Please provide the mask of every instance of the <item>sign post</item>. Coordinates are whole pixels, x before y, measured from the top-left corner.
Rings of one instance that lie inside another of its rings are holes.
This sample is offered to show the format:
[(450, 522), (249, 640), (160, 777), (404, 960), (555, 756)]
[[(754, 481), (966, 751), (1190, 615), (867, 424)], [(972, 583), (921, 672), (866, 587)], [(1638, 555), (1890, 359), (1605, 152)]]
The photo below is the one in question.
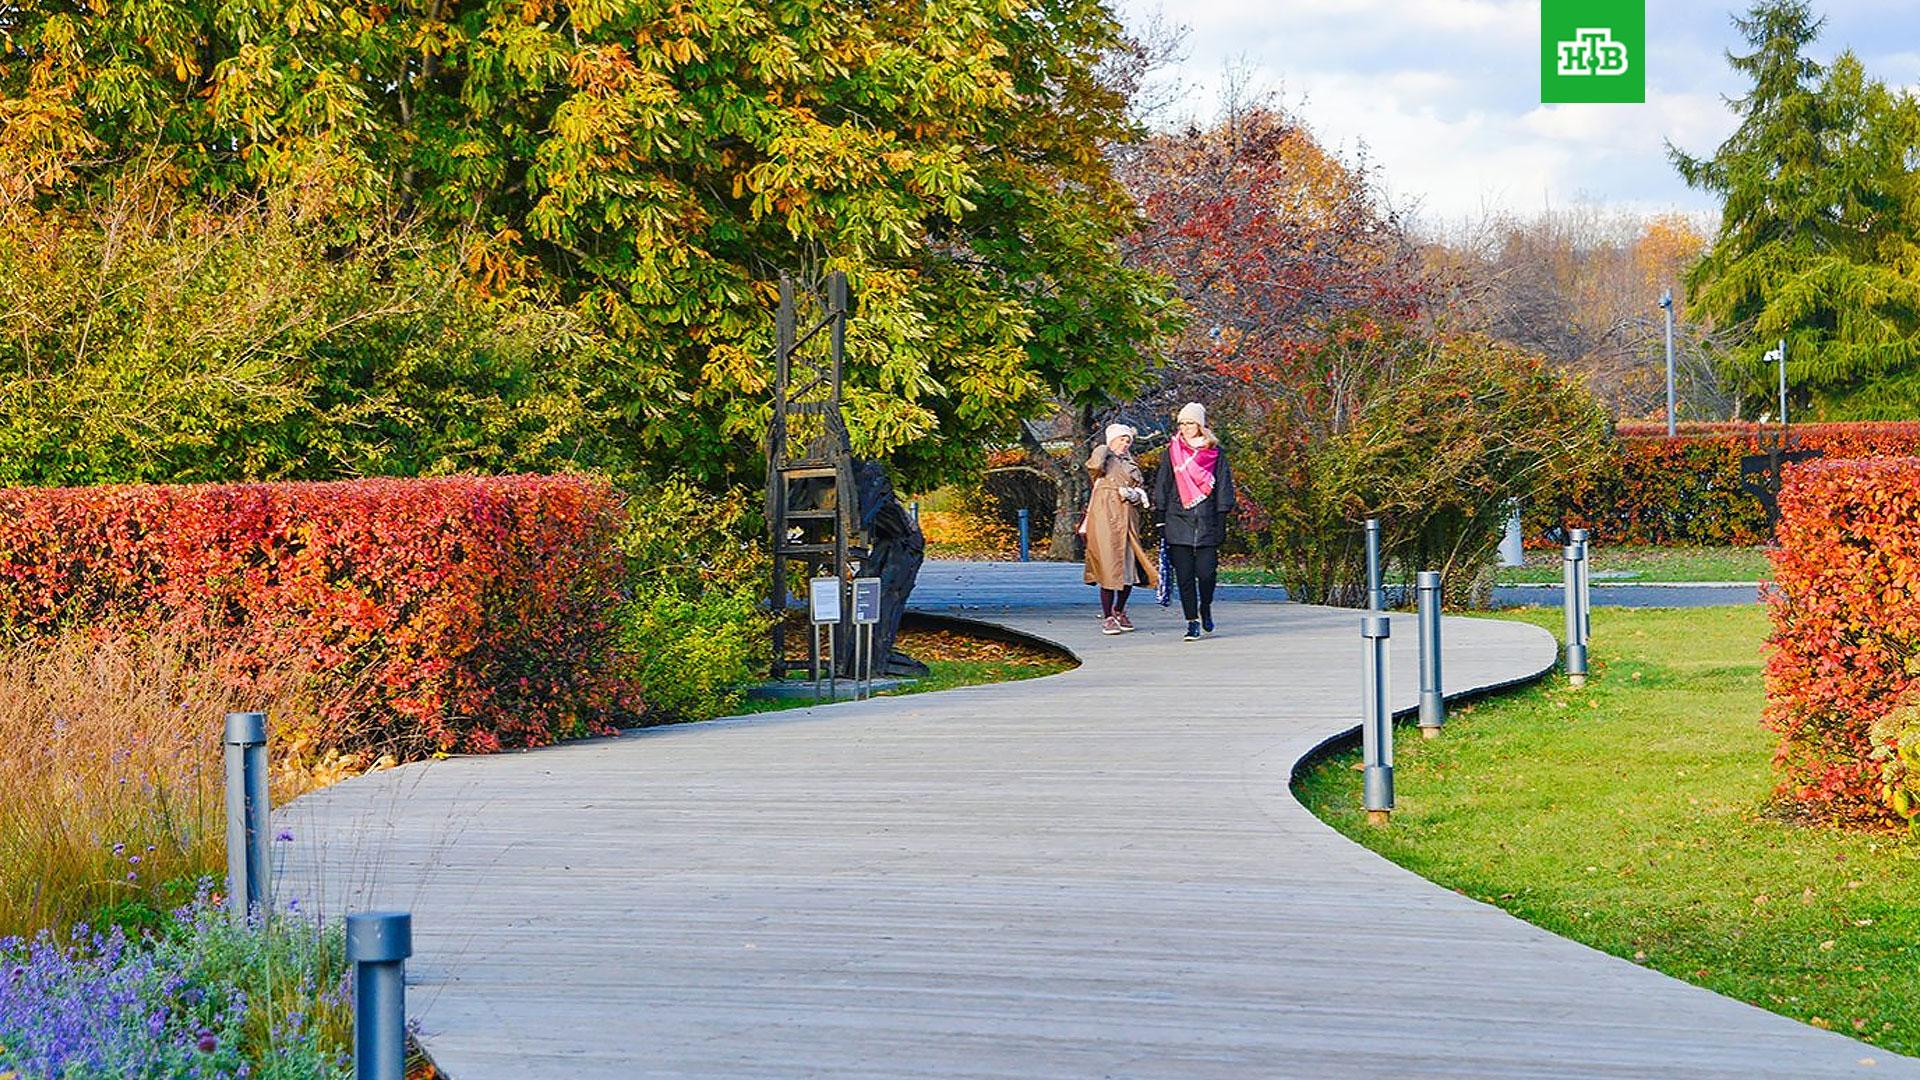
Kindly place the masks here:
[(819, 642), (824, 631), (827, 680), (829, 693), (837, 699), (837, 674), (835, 668), (835, 643), (836, 629), (842, 618), (843, 579), (835, 577), (818, 577), (809, 580), (809, 613), (816, 645), (813, 675), (815, 701), (819, 702), (821, 675)]
[[(859, 651), (856, 655), (856, 697), (872, 697), (875, 629), (880, 619), (882, 583), (880, 578), (858, 578), (853, 581), (853, 619), (856, 629)], [(864, 681), (864, 694), (857, 688)]]

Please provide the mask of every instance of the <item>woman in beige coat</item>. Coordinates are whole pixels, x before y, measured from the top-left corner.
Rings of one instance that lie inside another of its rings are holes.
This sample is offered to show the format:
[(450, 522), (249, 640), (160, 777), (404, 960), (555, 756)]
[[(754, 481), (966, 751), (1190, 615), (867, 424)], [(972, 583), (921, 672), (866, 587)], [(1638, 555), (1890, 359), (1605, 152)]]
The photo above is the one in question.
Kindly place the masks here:
[(1133, 585), (1157, 586), (1157, 568), (1141, 542), (1142, 512), (1150, 506), (1142, 472), (1129, 453), (1134, 436), (1133, 429), (1121, 423), (1107, 426), (1105, 444), (1095, 449), (1086, 464), (1094, 484), (1084, 526), (1086, 545), (1084, 581), (1100, 588), (1104, 634), (1121, 634), (1135, 629), (1124, 610)]

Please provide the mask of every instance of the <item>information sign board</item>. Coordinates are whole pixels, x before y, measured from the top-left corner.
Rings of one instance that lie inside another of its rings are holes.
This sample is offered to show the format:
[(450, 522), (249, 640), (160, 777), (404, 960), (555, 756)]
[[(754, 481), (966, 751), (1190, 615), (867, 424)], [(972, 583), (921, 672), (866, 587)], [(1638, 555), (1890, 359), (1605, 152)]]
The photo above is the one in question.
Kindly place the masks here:
[(861, 578), (853, 580), (853, 623), (867, 625), (876, 624), (880, 617), (881, 595), (881, 580), (877, 578)]
[(832, 577), (810, 578), (809, 609), (811, 622), (816, 625), (840, 623), (842, 616), (842, 581)]

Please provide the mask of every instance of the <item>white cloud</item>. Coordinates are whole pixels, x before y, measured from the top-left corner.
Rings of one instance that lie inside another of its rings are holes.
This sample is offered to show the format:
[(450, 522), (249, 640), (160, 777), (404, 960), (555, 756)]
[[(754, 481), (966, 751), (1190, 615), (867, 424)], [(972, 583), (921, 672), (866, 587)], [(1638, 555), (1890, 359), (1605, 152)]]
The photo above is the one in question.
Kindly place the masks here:
[[(1237, 65), (1255, 90), (1277, 90), (1329, 145), (1352, 154), (1364, 145), (1397, 205), (1417, 203), (1428, 218), (1454, 219), (1492, 209), (1523, 212), (1585, 200), (1648, 210), (1706, 210), (1711, 199), (1686, 188), (1667, 160), (1667, 141), (1695, 154), (1712, 153), (1736, 124), (1720, 96), (1742, 89), (1722, 56), (1735, 42), (1726, 6), (1650, 11), (1649, 101), (1643, 105), (1541, 105), (1538, 99), (1538, 0), (1190, 0), (1167, 13), (1190, 26), (1189, 56), (1179, 71), (1187, 116), (1213, 112), (1228, 68)], [(1827, 57), (1850, 44), (1864, 51), (1871, 73), (1900, 84), (1920, 74), (1920, 53), (1895, 51), (1920, 45), (1920, 14), (1909, 0), (1828, 0), (1829, 25), (1816, 54)], [(1138, 20), (1163, 0), (1121, 0), (1123, 15)]]
[(1644, 106), (1542, 104), (1521, 115), (1518, 126), (1537, 137), (1579, 146), (1643, 152), (1669, 141), (1695, 152), (1708, 151), (1729, 135), (1737, 120), (1715, 94), (1673, 93), (1653, 89)]

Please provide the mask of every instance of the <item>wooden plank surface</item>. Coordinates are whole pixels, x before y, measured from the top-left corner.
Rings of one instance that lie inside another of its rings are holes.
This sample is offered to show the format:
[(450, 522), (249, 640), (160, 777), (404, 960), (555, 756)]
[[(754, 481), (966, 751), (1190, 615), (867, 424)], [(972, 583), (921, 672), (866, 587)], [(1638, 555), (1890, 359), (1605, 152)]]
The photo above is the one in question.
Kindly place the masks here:
[[(1074, 647), (1084, 666), (1048, 679), (645, 731), (536, 752), (430, 762), (357, 779), (300, 800), (276, 816), (293, 834), (277, 893), (331, 913), (391, 906), (415, 912), (410, 1004), (431, 1054), (455, 1080), (543, 1077), (1755, 1077), (1920, 1076), (1920, 1063), (1720, 997), (1548, 934), (1389, 864), (1317, 822), (1288, 793), (1289, 773), (1305, 753), (1358, 722), (1359, 613), (1245, 599), (1222, 604), (1218, 637), (1183, 644), (1179, 619), (1136, 599), (1137, 634), (1102, 637), (1075, 568), (930, 564), (921, 603), (1000, 620)], [(1552, 638), (1520, 623), (1447, 621), (1449, 692), (1530, 677), (1554, 662)], [(1395, 618), (1395, 702), (1415, 703), (1414, 624)]]

